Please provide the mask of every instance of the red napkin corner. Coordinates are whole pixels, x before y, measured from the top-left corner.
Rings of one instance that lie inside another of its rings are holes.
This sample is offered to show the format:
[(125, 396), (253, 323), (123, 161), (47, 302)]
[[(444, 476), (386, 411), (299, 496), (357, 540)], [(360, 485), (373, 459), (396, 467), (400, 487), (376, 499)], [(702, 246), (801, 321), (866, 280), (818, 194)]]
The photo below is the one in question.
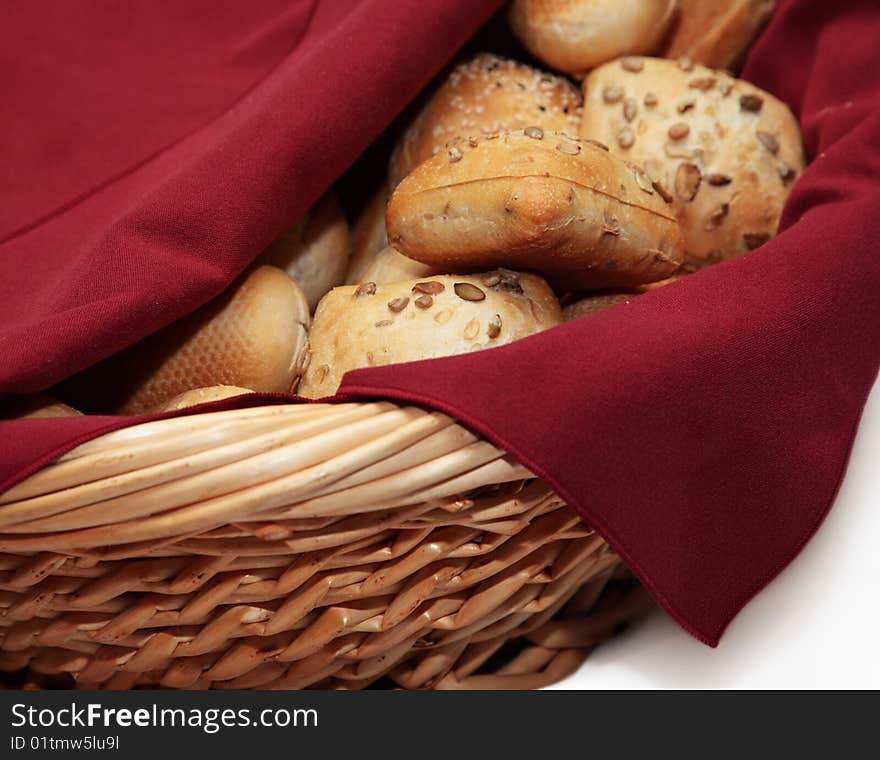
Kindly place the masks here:
[[(658, 601), (686, 630), (713, 647), (738, 610), (792, 560), (820, 525), (836, 494), (864, 404), (880, 363), (880, 89), (880, 8), (875, 1), (779, 0), (773, 19), (748, 59), (743, 76), (785, 100), (799, 117), (812, 163), (791, 192), (779, 236), (758, 250), (594, 316), (497, 349), (444, 359), (348, 373), (342, 397), (381, 397), (412, 401), (449, 412), (513, 454), (549, 483), (610, 542)], [(496, 0), (283, 0), (259, 2), (133, 2), (117, 6), (89, 2), (8, 4), (0, 11), (0, 62), (5, 82), (0, 114), (0, 161), (0, 396), (43, 390), (178, 318), (222, 291), (291, 219), (304, 212), (501, 3)], [(86, 418), (0, 422), (0, 492), (82, 441), (145, 418)]]

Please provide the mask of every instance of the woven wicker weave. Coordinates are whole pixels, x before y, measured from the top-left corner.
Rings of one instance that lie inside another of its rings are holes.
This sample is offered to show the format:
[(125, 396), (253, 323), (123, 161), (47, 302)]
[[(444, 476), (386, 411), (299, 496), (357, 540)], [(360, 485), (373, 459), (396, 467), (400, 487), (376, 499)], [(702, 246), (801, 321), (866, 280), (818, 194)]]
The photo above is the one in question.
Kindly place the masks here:
[(573, 671), (591, 647), (646, 607), (646, 597), (634, 584), (608, 583), (620, 569), (619, 558), (545, 485), (507, 455), (442, 414), (388, 403), (281, 405), (211, 413), (145, 423), (87, 442), (0, 497), (0, 671), (23, 671), (21, 685), (44, 685), (46, 676), (72, 676), (77, 686), (96, 688), (362, 688), (377, 682), (409, 688), (535, 688)]

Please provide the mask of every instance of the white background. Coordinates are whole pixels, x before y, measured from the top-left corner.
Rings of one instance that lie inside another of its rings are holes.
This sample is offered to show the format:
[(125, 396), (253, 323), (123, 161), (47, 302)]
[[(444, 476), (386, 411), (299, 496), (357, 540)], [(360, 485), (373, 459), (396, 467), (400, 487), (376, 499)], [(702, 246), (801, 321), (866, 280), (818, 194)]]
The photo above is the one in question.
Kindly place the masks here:
[(845, 478), (835, 504), (819, 532), (790, 566), (750, 603), (730, 625), (716, 650), (697, 642), (658, 609), (622, 635), (595, 650), (576, 674), (551, 687), (564, 689), (787, 688), (880, 688), (880, 384), (875, 385), (864, 413)]

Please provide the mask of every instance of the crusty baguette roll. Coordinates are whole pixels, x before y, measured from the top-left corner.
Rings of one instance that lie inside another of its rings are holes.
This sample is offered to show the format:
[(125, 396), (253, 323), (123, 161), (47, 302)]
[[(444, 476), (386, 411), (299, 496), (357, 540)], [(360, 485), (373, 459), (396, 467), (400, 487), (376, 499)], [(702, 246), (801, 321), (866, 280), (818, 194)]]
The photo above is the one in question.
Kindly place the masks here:
[(437, 269), (421, 262), (408, 258), (391, 247), (387, 247), (376, 255), (361, 277), (359, 283), (366, 282), (385, 283), (402, 281), (425, 277), (440, 273)]
[(600, 293), (581, 298), (566, 305), (563, 309), (563, 315), (564, 321), (569, 321), (594, 314), (607, 308), (628, 302), (639, 294), (635, 292), (614, 292), (612, 293)]
[(48, 395), (39, 393), (22, 396), (13, 397), (0, 401), (0, 419), (30, 419), (53, 418), (82, 416), (81, 412)]
[(390, 193), (385, 183), (375, 192), (353, 225), (351, 237), (351, 254), (345, 279), (345, 284), (356, 284), (363, 281), (363, 274), (372, 263), (377, 255), (388, 246), (385, 225), (385, 214), (386, 206)]
[(335, 393), (345, 373), (352, 369), (447, 356), (502, 345), (561, 323), (562, 319), (559, 303), (546, 283), (535, 275), (500, 270), (472, 276), (447, 275), (387, 284), (368, 283), (334, 289), (319, 303), (311, 334), (311, 358), (298, 390), (302, 396), (320, 398)]
[(656, 53), (676, 13), (678, 0), (513, 0), (510, 9), (510, 24), (515, 34), (529, 51), (551, 68), (580, 77), (588, 70), (619, 56)]
[(333, 287), (344, 282), (349, 257), (350, 245), (348, 224), (334, 194), (330, 192), (320, 199), (307, 213), (288, 228), (257, 259), (257, 264), (269, 264), (283, 269), (295, 280), (306, 296), (310, 309), (314, 309), (321, 297)]
[(576, 136), (580, 118), (581, 96), (577, 88), (565, 79), (514, 61), (487, 54), (481, 54), (454, 69), (401, 137), (392, 155), (389, 170), (390, 187), (394, 188), (417, 165), (445, 148), (470, 137), (476, 138), (535, 125), (547, 130), (563, 131)]
[(199, 309), (112, 358), (88, 377), (88, 392), (101, 395), (112, 408), (106, 410), (124, 414), (141, 414), (154, 410), (184, 391), (216, 385), (230, 385), (262, 392), (288, 392), (300, 372), (301, 363), (306, 354), (309, 311), (305, 296), (288, 274), (273, 266), (261, 266), (249, 271), (223, 294)]
[(583, 83), (586, 99), (581, 135), (606, 142), (614, 153), (644, 168), (651, 180), (666, 190), (684, 234), (688, 268), (699, 267), (756, 248), (776, 233), (783, 204), (796, 177), (804, 170), (804, 154), (798, 124), (786, 105), (761, 89), (723, 73), (688, 62), (639, 57), (637, 71), (616, 60), (593, 71)]
[(662, 56), (670, 58), (688, 57), (693, 61), (713, 68), (733, 69), (740, 64), (749, 48), (772, 15), (775, 0), (681, 0), (681, 9), (666, 40)]
[(580, 297), (567, 303), (563, 308), (563, 316), (565, 321), (591, 315), (615, 305), (622, 303), (628, 303), (634, 298), (645, 293), (655, 290), (682, 279), (686, 275), (675, 275), (669, 278), (659, 281), (642, 285), (631, 290), (596, 293)]
[(387, 208), (386, 222), (390, 244), (408, 257), (427, 263), (441, 271), (475, 271), (500, 266), (538, 271), (563, 290), (627, 287), (668, 277), (682, 264), (682, 237), (672, 211), (641, 170), (635, 170), (597, 144), (530, 127), (522, 131), (455, 146), (421, 164), (396, 189)]
[(251, 389), (225, 385), (218, 385), (202, 388), (198, 388), (186, 391), (171, 398), (152, 411), (158, 413), (177, 410), (201, 404), (253, 393)]

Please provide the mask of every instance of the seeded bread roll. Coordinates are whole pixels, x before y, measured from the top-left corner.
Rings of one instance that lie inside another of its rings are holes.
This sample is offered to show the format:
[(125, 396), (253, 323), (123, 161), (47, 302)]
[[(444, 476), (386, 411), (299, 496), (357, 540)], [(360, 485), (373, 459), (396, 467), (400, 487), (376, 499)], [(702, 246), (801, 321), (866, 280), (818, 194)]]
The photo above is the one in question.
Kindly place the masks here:
[(390, 244), (405, 255), (445, 271), (475, 271), (500, 266), (538, 271), (563, 290), (627, 287), (668, 277), (681, 265), (682, 239), (674, 215), (644, 175), (596, 144), (531, 127), (522, 131), (455, 146), (418, 166), (396, 189), (387, 209), (386, 222)]
[(14, 397), (0, 401), (0, 419), (33, 419), (83, 416), (82, 413), (75, 409), (46, 394), (33, 394), (25, 396)]
[(387, 186), (383, 185), (372, 197), (353, 226), (351, 238), (351, 254), (345, 280), (345, 284), (356, 284), (363, 281), (363, 274), (372, 263), (376, 256), (388, 246), (385, 225), (385, 215), (386, 205), (390, 194)]
[(177, 410), (201, 404), (253, 393), (251, 389), (225, 385), (218, 385), (209, 387), (192, 389), (177, 395), (165, 402), (153, 411), (157, 413)]
[(402, 281), (426, 277), (436, 274), (441, 274), (435, 268), (407, 257), (390, 247), (386, 248), (376, 255), (361, 277), (360, 282), (374, 282), (378, 284)]
[(325, 195), (303, 216), (281, 234), (258, 259), (258, 263), (276, 266), (287, 272), (297, 283), (305, 295), (310, 309), (314, 309), (321, 297), (333, 287), (344, 282), (350, 252), (349, 229), (335, 195), (331, 192)]
[(586, 105), (580, 135), (608, 142), (613, 152), (643, 167), (653, 182), (669, 197), (684, 234), (688, 269), (719, 261), (758, 247), (776, 233), (782, 207), (794, 181), (804, 168), (803, 148), (797, 122), (785, 104), (759, 88), (715, 70), (681, 61), (647, 58), (611, 62), (593, 71), (584, 82)]
[(664, 47), (663, 56), (669, 58), (688, 57), (695, 62), (714, 68), (733, 69), (739, 65), (749, 48), (772, 15), (775, 0), (681, 0), (681, 9), (673, 25)]
[(303, 292), (286, 273), (273, 266), (261, 266), (251, 270), (222, 294), (202, 307), (84, 374), (78, 380), (79, 392), (87, 402), (86, 407), (124, 414), (139, 414), (151, 412), (182, 392), (217, 385), (230, 385), (262, 392), (288, 392), (299, 373), (306, 354), (309, 311)]
[(513, 0), (510, 9), (510, 23), (514, 33), (529, 51), (551, 68), (580, 77), (588, 70), (622, 55), (655, 53), (676, 14), (678, 0)]
[(483, 54), (455, 68), (402, 136), (392, 155), (389, 168), (390, 186), (394, 187), (421, 162), (456, 142), (536, 125), (548, 130), (562, 131), (576, 136), (580, 119), (581, 96), (578, 90), (567, 80), (520, 63), (488, 54)]
[(303, 396), (317, 399), (335, 393), (345, 372), (357, 368), (428, 359), (499, 346), (559, 324), (562, 320), (559, 303), (545, 281), (535, 275), (499, 270), (475, 276), (437, 276), (426, 279), (383, 284), (368, 283), (334, 289), (321, 302), (316, 313), (311, 335), (311, 357), (298, 391)]

